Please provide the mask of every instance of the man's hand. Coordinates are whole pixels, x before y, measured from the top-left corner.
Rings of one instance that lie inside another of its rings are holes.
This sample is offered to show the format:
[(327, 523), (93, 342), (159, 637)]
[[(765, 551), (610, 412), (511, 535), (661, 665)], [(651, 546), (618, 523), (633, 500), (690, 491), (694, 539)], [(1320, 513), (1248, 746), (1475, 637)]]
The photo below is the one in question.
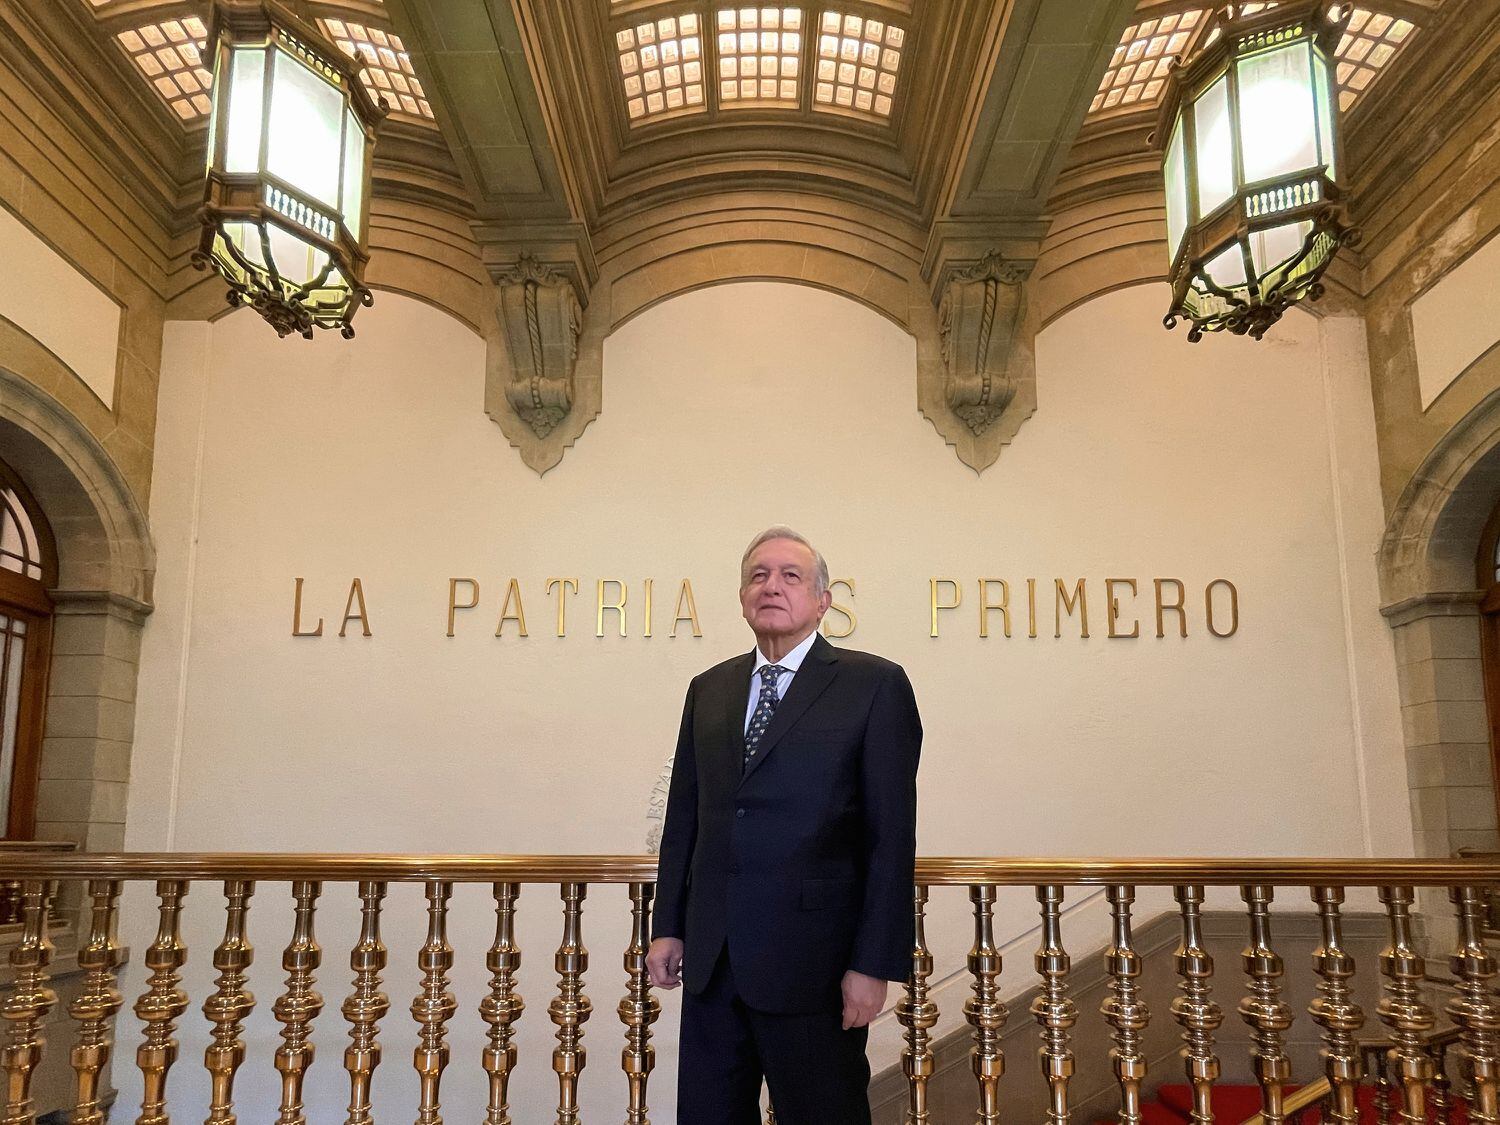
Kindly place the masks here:
[(652, 941), (646, 956), (646, 966), (651, 983), (657, 987), (665, 989), (674, 989), (681, 984), (681, 971), (684, 954), (684, 942), (676, 938), (659, 938)]
[(884, 1007), (889, 982), (851, 970), (845, 973), (841, 985), (843, 1004), (842, 1026), (845, 1030), (867, 1026)]

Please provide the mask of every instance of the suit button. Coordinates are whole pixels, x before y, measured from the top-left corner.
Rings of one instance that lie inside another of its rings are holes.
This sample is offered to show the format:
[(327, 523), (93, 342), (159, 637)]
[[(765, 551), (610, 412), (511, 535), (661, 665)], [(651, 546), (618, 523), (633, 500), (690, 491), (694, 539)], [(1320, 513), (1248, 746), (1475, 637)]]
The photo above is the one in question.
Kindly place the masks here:
[(746, 814), (746, 810), (742, 807), (736, 809), (736, 818), (743, 818)]

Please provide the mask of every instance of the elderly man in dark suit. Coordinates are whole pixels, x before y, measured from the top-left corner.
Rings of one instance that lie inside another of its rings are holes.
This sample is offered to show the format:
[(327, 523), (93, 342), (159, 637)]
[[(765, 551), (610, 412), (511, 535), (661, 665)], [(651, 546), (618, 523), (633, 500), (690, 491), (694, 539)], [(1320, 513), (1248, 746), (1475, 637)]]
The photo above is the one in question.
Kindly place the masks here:
[(758, 648), (696, 676), (687, 692), (661, 843), (657, 902), (647, 966), (653, 984), (666, 989), (685, 983), (679, 1058), (678, 1125), (758, 1125), (760, 1084), (764, 1078), (781, 1125), (854, 1125), (868, 1122), (867, 1025), (884, 1006), (889, 982), (906, 980), (910, 960), (917, 768), (922, 732), (912, 687), (900, 666), (876, 656), (832, 647), (816, 630), (830, 603), (827, 563), (805, 538), (782, 526), (757, 535), (742, 559), (740, 601)]

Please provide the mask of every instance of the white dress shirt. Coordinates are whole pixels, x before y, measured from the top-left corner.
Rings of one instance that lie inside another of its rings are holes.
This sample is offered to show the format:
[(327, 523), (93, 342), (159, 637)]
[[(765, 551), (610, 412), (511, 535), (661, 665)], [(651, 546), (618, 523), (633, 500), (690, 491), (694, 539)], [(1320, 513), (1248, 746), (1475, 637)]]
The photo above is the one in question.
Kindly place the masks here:
[(777, 677), (776, 691), (778, 701), (784, 698), (795, 675), (819, 634), (815, 628), (810, 635), (778, 661), (770, 661), (757, 647), (756, 654), (757, 659), (752, 672), (744, 726), (747, 731), (761, 695), (761, 681), (760, 668), (774, 663), (785, 669)]

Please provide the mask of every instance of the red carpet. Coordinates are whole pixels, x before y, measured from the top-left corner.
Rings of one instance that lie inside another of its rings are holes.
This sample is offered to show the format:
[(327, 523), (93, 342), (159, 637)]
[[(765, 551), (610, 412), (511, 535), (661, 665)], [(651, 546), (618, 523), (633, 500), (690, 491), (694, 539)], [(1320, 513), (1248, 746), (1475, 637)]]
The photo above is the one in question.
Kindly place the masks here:
[[(1142, 1104), (1142, 1125), (1185, 1125), (1191, 1121), (1192, 1094), (1191, 1087), (1184, 1083), (1162, 1085), (1157, 1092), (1156, 1099)], [(1251, 1086), (1217, 1085), (1213, 1091), (1211, 1104), (1215, 1120), (1220, 1125), (1238, 1125), (1261, 1110), (1260, 1088)], [(1357, 1103), (1361, 1122), (1375, 1122), (1374, 1087), (1363, 1084), (1358, 1092)], [(1467, 1125), (1466, 1105), (1456, 1099), (1451, 1114), (1453, 1125)], [(1114, 1117), (1098, 1118), (1094, 1125), (1113, 1125)], [(1305, 1119), (1314, 1122), (1321, 1119), (1315, 1110)], [(1298, 1086), (1288, 1085), (1286, 1089), (1289, 1096)], [(1437, 1121), (1436, 1115), (1429, 1110), (1429, 1121)], [(1393, 1104), (1392, 1119), (1398, 1117)]]

